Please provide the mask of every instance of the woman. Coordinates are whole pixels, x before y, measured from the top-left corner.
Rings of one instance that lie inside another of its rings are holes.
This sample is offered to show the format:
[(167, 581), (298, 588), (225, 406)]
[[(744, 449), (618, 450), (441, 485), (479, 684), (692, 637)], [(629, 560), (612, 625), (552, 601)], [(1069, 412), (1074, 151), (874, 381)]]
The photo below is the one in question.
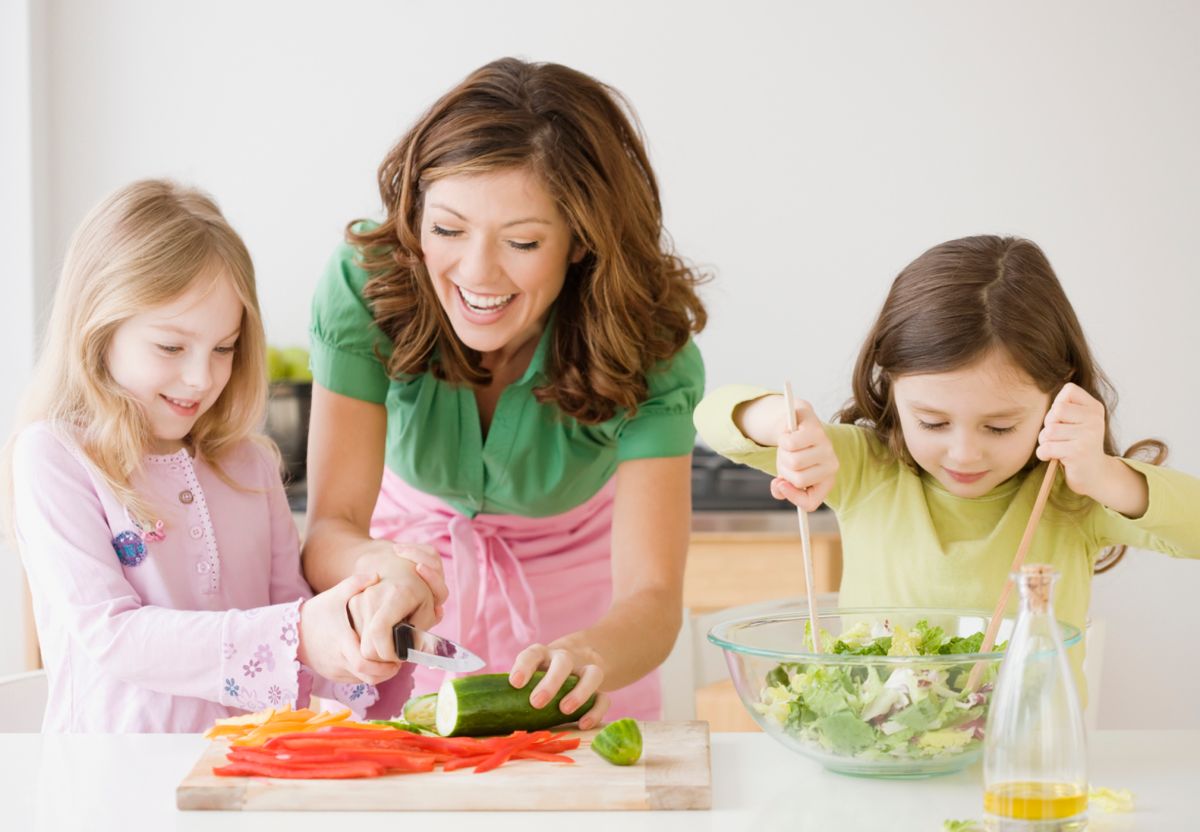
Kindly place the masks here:
[[(311, 337), (314, 382), (308, 465), (309, 518), (304, 560), (307, 577), (320, 590), (355, 572), (378, 573), (383, 579), (349, 605), (366, 662), (395, 662), (390, 627), (400, 619), (430, 620), (432, 602), (412, 576), (422, 575), (441, 602), (443, 561), (450, 589), (439, 632), (466, 644), (518, 687), (546, 669), (530, 700), (540, 708), (572, 673), (581, 680), (560, 706), (568, 712), (601, 691), (581, 726), (595, 726), (612, 704), (613, 714), (655, 719), (660, 710), (656, 668), (671, 650), (681, 619), (681, 592), (690, 521), (691, 414), (703, 390), (703, 363), (691, 338), (707, 317), (695, 290), (699, 277), (665, 247), (657, 183), (625, 102), (617, 92), (568, 67), (503, 59), (482, 67), (437, 102), (389, 153), (378, 173), (386, 220), (351, 225), (316, 291)], [(417, 668), (415, 691), (435, 690), (442, 674)]]

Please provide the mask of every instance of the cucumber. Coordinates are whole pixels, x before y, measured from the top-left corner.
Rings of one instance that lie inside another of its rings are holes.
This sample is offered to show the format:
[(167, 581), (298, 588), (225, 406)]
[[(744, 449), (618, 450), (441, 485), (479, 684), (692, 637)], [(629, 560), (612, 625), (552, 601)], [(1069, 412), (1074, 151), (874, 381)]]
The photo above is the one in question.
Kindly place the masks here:
[(402, 720), (387, 720), (373, 719), (369, 721), (374, 724), (386, 725), (401, 730), (403, 730), (418, 734), (436, 736), (436, 732), (430, 727), (425, 727)]
[(435, 724), (438, 693), (428, 693), (408, 700), (403, 707), (402, 713), (403, 721), (427, 730), (433, 730)]
[(578, 682), (578, 677), (570, 675), (552, 700), (541, 708), (533, 708), (528, 700), (532, 691), (544, 675), (544, 671), (537, 671), (523, 687), (515, 688), (509, 683), (507, 674), (483, 674), (446, 680), (437, 694), (436, 729), (441, 736), (478, 736), (505, 735), (517, 730), (536, 731), (577, 720), (593, 707), (595, 694), (571, 714), (563, 714), (558, 707), (562, 699)]
[(633, 765), (641, 758), (643, 747), (642, 736), (637, 722), (631, 718), (622, 718), (603, 728), (592, 740), (591, 747), (598, 755), (612, 764), (624, 766)]

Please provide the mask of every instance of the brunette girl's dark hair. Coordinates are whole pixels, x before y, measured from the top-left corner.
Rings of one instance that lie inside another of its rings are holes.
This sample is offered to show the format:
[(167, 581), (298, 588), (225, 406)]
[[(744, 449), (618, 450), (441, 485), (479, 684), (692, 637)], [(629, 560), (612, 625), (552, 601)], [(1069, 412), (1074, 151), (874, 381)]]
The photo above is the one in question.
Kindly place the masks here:
[[(1034, 242), (1016, 237), (974, 236), (942, 243), (921, 254), (897, 276), (858, 357), (852, 379), (852, 396), (834, 420), (869, 427), (894, 457), (916, 467), (903, 439), (892, 390), (894, 379), (904, 375), (946, 372), (967, 366), (999, 348), (1045, 392), (1053, 396), (1065, 383), (1072, 382), (1106, 405), (1105, 453), (1118, 455), (1109, 424), (1117, 401), (1115, 390), (1094, 359), (1075, 312), (1043, 251)], [(1123, 456), (1140, 456), (1157, 465), (1166, 459), (1167, 446), (1157, 439), (1136, 442)], [(1124, 554), (1124, 546), (1107, 550), (1096, 563), (1097, 573), (1112, 567)]]
[(672, 358), (706, 322), (706, 313), (695, 288), (704, 279), (673, 253), (664, 232), (658, 186), (630, 105), (618, 92), (587, 75), (562, 65), (505, 58), (482, 66), (434, 104), (388, 153), (379, 170), (379, 187), (387, 219), (376, 228), (349, 225), (346, 238), (359, 249), (362, 264), (371, 276), (363, 291), (377, 323), (395, 345), (386, 365), (391, 376), (433, 371), (440, 379), (486, 386), (491, 378), (478, 353), (459, 341), (433, 290), (420, 247), (423, 194), (430, 183), (442, 177), (524, 168), (533, 172), (552, 195), (586, 254), (570, 267), (556, 306), (556, 324), (546, 367), (549, 383), (533, 391), (540, 402), (552, 402), (583, 424), (607, 421), (621, 408), (634, 412), (647, 395), (646, 373), (657, 363)]

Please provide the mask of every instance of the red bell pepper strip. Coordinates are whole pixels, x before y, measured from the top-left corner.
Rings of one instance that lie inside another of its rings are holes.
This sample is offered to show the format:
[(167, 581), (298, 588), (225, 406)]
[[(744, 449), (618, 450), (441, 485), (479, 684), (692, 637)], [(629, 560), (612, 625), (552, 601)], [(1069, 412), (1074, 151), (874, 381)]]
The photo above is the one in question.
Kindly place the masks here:
[(335, 757), (340, 760), (349, 761), (363, 761), (377, 763), (384, 766), (390, 770), (397, 770), (417, 772), (422, 771), (433, 771), (438, 761), (431, 755), (414, 755), (408, 752), (388, 752), (369, 751), (362, 749), (356, 750), (343, 750), (336, 752)]
[[(535, 734), (531, 735), (520, 732), (516, 732), (508, 738), (498, 738), (504, 741), (494, 744), (495, 750), (491, 756), (479, 764), (475, 769), (475, 773), (482, 773), (495, 769), (504, 763), (516, 752), (535, 745), (544, 738)], [(548, 732), (544, 732), (548, 738)]]
[(362, 761), (375, 762), (388, 768), (406, 771), (431, 771), (440, 760), (433, 754), (400, 750), (368, 748), (333, 748), (326, 751), (292, 751), (284, 749), (273, 752), (250, 749), (237, 748), (230, 751), (228, 759), (235, 762), (254, 762), (298, 768), (340, 763), (347, 761)]
[(566, 739), (557, 739), (542, 743), (536, 746), (537, 750), (547, 753), (555, 754), (576, 749), (580, 746), (580, 739), (577, 737)]
[(384, 772), (384, 767), (375, 763), (359, 761), (351, 761), (330, 765), (294, 767), (247, 761), (234, 763), (213, 769), (214, 774), (220, 776), (260, 776), (289, 779), (342, 779), (378, 776)]
[(269, 764), (308, 765), (337, 762), (336, 756), (331, 753), (294, 755), (287, 752), (280, 754), (264, 752), (256, 748), (246, 747), (235, 747), (230, 749), (227, 756), (230, 761), (239, 762), (255, 762)]
[(559, 754), (545, 753), (537, 750), (529, 749), (524, 749), (516, 752), (512, 755), (512, 759), (525, 759), (538, 760), (546, 762), (567, 763), (575, 763), (574, 758)]
[(449, 771), (476, 766), (489, 758), (491, 754), (483, 754), (481, 755), (466, 757), (461, 757), (448, 761), (443, 764), (443, 771)]

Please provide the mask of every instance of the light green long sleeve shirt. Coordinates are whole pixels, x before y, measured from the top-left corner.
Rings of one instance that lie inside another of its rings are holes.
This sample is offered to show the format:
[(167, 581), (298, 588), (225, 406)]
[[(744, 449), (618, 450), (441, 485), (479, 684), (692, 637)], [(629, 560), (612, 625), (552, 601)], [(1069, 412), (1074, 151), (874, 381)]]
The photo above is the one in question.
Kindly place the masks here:
[[(1028, 520), (1045, 471), (1045, 462), (1022, 472), (978, 498), (965, 498), (952, 495), (932, 477), (894, 458), (868, 429), (853, 425), (828, 424), (824, 426), (840, 462), (835, 485), (825, 502), (838, 514), (844, 560), (839, 602), (844, 607), (893, 606), (993, 610)], [(1122, 544), (1181, 557), (1200, 558), (1200, 480), (1180, 472), (1132, 460), (1123, 460), (1147, 479), (1150, 501), (1143, 517), (1132, 519), (1071, 492), (1059, 474), (1025, 562), (1051, 564), (1060, 574), (1054, 601), (1056, 617), (1083, 630), (1086, 624), (1095, 559), (1106, 547)], [(732, 419), (737, 405), (774, 392), (762, 388), (734, 385), (721, 388), (706, 396), (695, 412), (695, 424), (703, 440), (719, 454), (775, 475), (776, 448), (759, 446), (742, 434)], [(1082, 648), (1070, 650), (1083, 697)], [(1009, 600), (1009, 613), (1016, 614), (1017, 592)], [(1108, 580), (1120, 580), (1119, 571)]]

